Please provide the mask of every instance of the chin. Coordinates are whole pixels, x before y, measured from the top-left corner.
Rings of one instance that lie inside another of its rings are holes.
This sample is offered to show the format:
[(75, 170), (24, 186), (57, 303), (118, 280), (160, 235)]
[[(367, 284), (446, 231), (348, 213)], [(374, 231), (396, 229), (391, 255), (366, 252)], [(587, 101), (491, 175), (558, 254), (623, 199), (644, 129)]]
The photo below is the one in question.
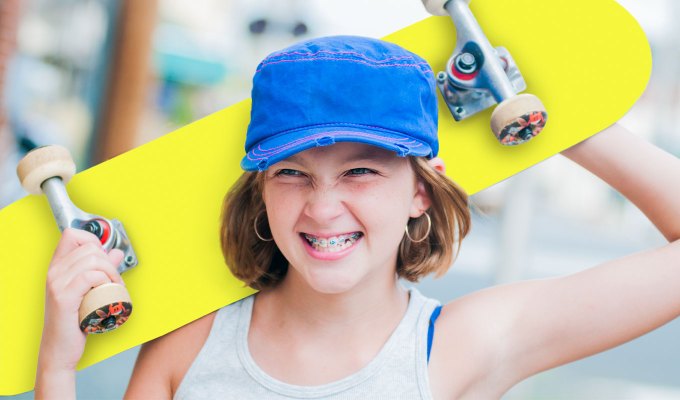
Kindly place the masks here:
[(316, 292), (326, 294), (340, 294), (348, 292), (357, 286), (361, 279), (360, 277), (350, 276), (346, 273), (335, 273), (328, 271), (323, 271), (325, 272), (309, 273), (305, 278), (305, 280), (310, 287)]

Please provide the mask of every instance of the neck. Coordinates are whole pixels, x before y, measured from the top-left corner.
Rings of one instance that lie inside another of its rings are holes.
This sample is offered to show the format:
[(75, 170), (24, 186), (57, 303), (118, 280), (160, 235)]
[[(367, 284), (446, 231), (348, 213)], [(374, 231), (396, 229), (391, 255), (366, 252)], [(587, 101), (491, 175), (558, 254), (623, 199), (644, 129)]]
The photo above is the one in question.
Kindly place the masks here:
[(333, 294), (320, 293), (304, 283), (303, 279), (298, 279), (293, 275), (288, 276), (276, 288), (261, 292), (258, 296), (259, 309), (281, 321), (281, 326), (304, 326), (317, 332), (325, 330), (336, 332), (341, 328), (355, 329), (359, 326), (390, 325), (401, 320), (408, 304), (408, 293), (398, 282), (396, 274), (392, 273), (391, 278), (367, 279), (348, 292)]
[[(250, 350), (256, 362), (277, 379), (302, 385), (319, 385), (338, 380), (359, 370), (375, 358), (403, 319), (408, 303), (408, 294), (398, 283), (393, 270), (390, 275), (377, 278), (368, 276), (350, 290), (340, 294), (328, 294), (317, 292), (302, 279), (295, 279), (291, 273), (276, 288), (262, 291), (256, 296), (248, 338)], [(278, 364), (271, 354), (279, 354), (282, 360), (292, 360), (294, 367)], [(320, 361), (319, 354), (324, 355)]]

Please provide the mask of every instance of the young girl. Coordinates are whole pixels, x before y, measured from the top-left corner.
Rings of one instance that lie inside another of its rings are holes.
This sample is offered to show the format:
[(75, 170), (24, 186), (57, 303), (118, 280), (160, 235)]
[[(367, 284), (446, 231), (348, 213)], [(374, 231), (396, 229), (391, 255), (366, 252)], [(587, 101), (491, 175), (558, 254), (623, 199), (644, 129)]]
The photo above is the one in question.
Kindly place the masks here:
[[(225, 198), (221, 235), (224, 256), (234, 275), (261, 291), (142, 346), (127, 392), (127, 398), (340, 399), (496, 399), (518, 382), (541, 371), (606, 350), (654, 329), (680, 315), (680, 184), (680, 161), (615, 125), (563, 153), (609, 183), (636, 204), (669, 240), (668, 245), (607, 263), (570, 276), (510, 284), (483, 290), (439, 307), (437, 302), (401, 285), (400, 277), (413, 282), (431, 273), (441, 275), (448, 269), (470, 224), (466, 194), (446, 177), (444, 162), (437, 157), (437, 102), (432, 71), (423, 59), (395, 45), (369, 38), (333, 37), (306, 41), (268, 56), (259, 66), (254, 78), (252, 111), (242, 166), (246, 171)], [(74, 396), (74, 370), (86, 340), (77, 325), (77, 306), (88, 289), (108, 281), (121, 282), (113, 267), (121, 260), (120, 252), (103, 253), (95, 236), (82, 231), (65, 230), (48, 272), (45, 328), (40, 353), (35, 397)]]

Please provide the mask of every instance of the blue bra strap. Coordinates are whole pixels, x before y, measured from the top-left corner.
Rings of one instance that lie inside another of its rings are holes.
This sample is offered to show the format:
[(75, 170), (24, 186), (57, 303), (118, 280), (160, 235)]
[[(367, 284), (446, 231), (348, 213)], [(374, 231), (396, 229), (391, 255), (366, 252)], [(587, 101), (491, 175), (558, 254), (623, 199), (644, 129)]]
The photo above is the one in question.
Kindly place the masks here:
[(428, 331), (427, 354), (427, 360), (429, 364), (429, 362), (431, 349), (433, 340), (434, 330), (434, 325), (436, 320), (439, 316), (441, 311), (442, 305), (438, 305), (434, 310), (431, 315), (429, 323)]

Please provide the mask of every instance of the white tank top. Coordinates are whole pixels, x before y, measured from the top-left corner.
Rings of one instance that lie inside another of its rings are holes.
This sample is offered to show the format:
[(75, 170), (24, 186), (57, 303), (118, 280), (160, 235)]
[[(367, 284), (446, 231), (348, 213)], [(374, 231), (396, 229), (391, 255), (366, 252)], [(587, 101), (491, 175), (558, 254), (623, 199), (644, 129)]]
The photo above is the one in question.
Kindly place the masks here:
[(337, 400), (356, 399), (432, 399), (429, 382), (427, 364), (427, 338), (429, 319), (438, 302), (423, 296), (415, 288), (411, 288), (409, 302), (406, 313), (400, 323), (374, 359), (358, 371), (344, 378), (327, 384), (315, 386), (301, 386), (288, 384), (273, 378), (257, 366), (249, 351), (247, 340), (253, 305), (253, 295), (218, 310), (207, 340), (180, 384), (174, 396), (174, 400), (191, 399), (236, 399), (240, 400), (283, 399), (333, 399)]

